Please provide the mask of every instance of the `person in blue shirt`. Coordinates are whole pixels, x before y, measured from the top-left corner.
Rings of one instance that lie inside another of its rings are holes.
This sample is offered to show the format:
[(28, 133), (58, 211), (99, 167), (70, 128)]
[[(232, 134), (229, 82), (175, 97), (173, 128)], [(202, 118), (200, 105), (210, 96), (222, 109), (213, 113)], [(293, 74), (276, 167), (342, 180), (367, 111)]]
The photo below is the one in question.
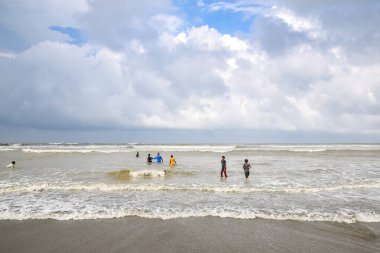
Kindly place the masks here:
[(164, 161), (160, 154), (161, 153), (157, 153), (157, 156), (152, 159), (156, 159), (157, 163), (162, 163)]

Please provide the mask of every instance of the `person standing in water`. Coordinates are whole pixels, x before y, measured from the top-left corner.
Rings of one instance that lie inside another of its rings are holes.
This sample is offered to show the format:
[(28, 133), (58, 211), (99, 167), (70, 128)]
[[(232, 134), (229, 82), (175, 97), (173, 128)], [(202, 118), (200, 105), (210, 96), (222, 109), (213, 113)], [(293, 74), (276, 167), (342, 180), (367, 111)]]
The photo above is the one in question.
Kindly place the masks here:
[(148, 164), (152, 164), (152, 158), (150, 154), (148, 154), (147, 161)]
[(222, 156), (221, 165), (221, 170), (220, 174), (222, 178), (223, 176), (223, 174), (224, 172), (224, 176), (227, 177), (227, 172), (226, 174), (227, 167), (226, 163), (227, 165), (227, 163), (225, 159), (225, 156)]
[(243, 168), (245, 175), (245, 176), (247, 180), (250, 174), (250, 171), (249, 171), (251, 167), (252, 166), (248, 163), (248, 159), (245, 159), (245, 163), (243, 164)]
[(170, 167), (174, 167), (176, 165), (176, 161), (173, 156), (174, 155), (171, 155), (169, 165), (170, 163)]
[(152, 159), (156, 159), (157, 163), (162, 163), (164, 161), (160, 154), (161, 153), (157, 153), (157, 156)]
[(5, 167), (10, 168), (15, 168), (15, 166), (16, 162), (14, 161), (12, 161), (11, 164), (10, 164)]
[(136, 158), (139, 158), (139, 152), (136, 153)]

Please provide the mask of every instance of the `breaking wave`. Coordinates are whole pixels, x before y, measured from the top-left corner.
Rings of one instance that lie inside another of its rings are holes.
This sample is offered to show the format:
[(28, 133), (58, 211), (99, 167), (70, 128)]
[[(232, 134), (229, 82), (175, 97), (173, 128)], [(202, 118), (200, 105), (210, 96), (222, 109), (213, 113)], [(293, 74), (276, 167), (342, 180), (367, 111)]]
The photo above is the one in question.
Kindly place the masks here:
[[(109, 184), (99, 183), (77, 184), (53, 183), (43, 182), (39, 183), (23, 184), (11, 185), (13, 186), (0, 187), (0, 194), (18, 192), (33, 192), (53, 190), (74, 191), (102, 191), (106, 192), (113, 191), (192, 191), (226, 193), (252, 193), (257, 192), (290, 193), (310, 193), (328, 191), (363, 189), (380, 188), (380, 178), (379, 180), (375, 180), (359, 182), (352, 184), (340, 184), (326, 185), (318, 187), (254, 187), (232, 186), (228, 186), (224, 187), (207, 185), (182, 186), (172, 185), (146, 184)], [(131, 172), (134, 177), (155, 176), (165, 176), (165, 171), (149, 171), (141, 171)]]
[(80, 210), (60, 211), (46, 210), (43, 212), (26, 211), (20, 212), (5, 211), (0, 213), (0, 220), (4, 220), (9, 219), (14, 220), (37, 219), (75, 220), (94, 219), (119, 218), (132, 216), (136, 216), (144, 218), (156, 218), (166, 220), (178, 218), (201, 217), (219, 217), (226, 218), (249, 219), (261, 218), (265, 219), (278, 220), (314, 221), (324, 221), (344, 223), (367, 222), (380, 222), (380, 214), (375, 212), (356, 212), (351, 210), (336, 212), (322, 212), (318, 211), (306, 212), (306, 210), (293, 210), (281, 212), (274, 210), (227, 210), (215, 208), (205, 208), (188, 210), (154, 209), (130, 208), (126, 209), (89, 210)]
[(132, 143), (126, 144), (90, 144), (68, 143), (50, 143), (48, 144), (31, 145), (25, 144), (17, 144), (0, 146), (0, 151), (19, 151), (33, 153), (83, 153), (83, 154), (96, 152), (99, 153), (107, 153), (140, 152), (202, 152), (225, 153), (237, 151), (277, 152), (298, 152), (315, 153), (334, 151), (332, 152), (351, 151), (380, 151), (380, 144), (313, 144), (303, 145), (299, 144), (285, 145), (281, 144), (275, 145), (271, 144), (239, 145), (208, 145), (204, 144), (194, 145), (159, 145), (137, 144)]

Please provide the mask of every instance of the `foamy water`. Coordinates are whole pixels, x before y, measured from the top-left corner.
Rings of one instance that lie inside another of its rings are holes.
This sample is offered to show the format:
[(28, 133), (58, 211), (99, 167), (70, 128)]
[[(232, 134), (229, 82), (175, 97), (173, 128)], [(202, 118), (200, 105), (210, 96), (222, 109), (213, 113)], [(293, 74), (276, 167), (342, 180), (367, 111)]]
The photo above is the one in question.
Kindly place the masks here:
[[(140, 217), (169, 219), (173, 218), (213, 216), (246, 219), (261, 218), (283, 220), (287, 219), (308, 221), (367, 222), (380, 222), (380, 145), (148, 145), (138, 144), (110, 145), (66, 143), (53, 143), (49, 144), (31, 145), (20, 144), (0, 146), (0, 219), (87, 219), (121, 217), (135, 215)], [(145, 161), (149, 151), (153, 156), (159, 151), (164, 159), (164, 164), (147, 165)], [(221, 179), (219, 173), (221, 154), (226, 156), (229, 178)], [(244, 158), (248, 158), (253, 166), (249, 180), (245, 180), (242, 165)], [(177, 165), (173, 170), (167, 165), (171, 153), (176, 157)], [(16, 160), (16, 169), (5, 168), (12, 160)], [(135, 157), (136, 152), (140, 152), (140, 158)]]

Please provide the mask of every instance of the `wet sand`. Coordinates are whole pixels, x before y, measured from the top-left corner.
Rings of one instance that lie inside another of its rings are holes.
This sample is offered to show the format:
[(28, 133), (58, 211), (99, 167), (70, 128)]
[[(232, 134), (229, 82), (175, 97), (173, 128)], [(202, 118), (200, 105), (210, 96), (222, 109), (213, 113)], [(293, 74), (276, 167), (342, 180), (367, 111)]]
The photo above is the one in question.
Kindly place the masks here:
[(380, 252), (380, 223), (360, 223), (350, 224), (327, 222), (316, 222), (282, 221), (259, 219), (249, 220), (207, 217), (201, 218), (183, 218), (168, 220), (129, 217), (127, 218), (65, 221), (51, 220), (25, 220), (21, 221), (9, 220), (0, 221), (0, 252), (42, 252), (143, 252), (167, 253), (174, 252), (312, 252)]

